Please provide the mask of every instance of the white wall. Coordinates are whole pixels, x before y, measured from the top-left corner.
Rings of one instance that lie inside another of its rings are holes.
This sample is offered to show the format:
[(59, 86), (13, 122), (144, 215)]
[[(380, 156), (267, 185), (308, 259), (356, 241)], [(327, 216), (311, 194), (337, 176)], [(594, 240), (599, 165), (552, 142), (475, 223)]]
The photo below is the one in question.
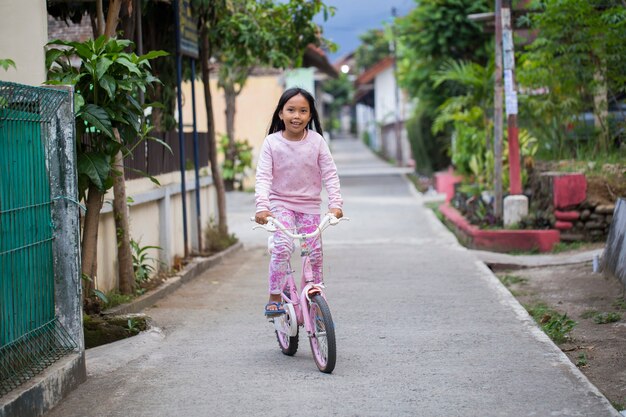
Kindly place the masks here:
[(0, 69), (0, 79), (4, 81), (10, 81), (34, 86), (42, 84), (46, 78), (44, 46), (48, 40), (47, 10), (45, 1), (39, 0), (0, 0), (0, 59), (12, 59), (16, 64), (17, 70), (12, 68), (7, 71)]
[(374, 80), (375, 102), (375, 117), (377, 125), (377, 137), (381, 142), (378, 146), (377, 150), (382, 150), (388, 157), (397, 159), (398, 150), (398, 144), (395, 132), (393, 128), (389, 129), (395, 124), (397, 112), (401, 127), (400, 136), (400, 144), (402, 152), (402, 159), (401, 164), (404, 166), (411, 166), (415, 163), (412, 158), (406, 130), (404, 122), (410, 109), (406, 101), (406, 96), (400, 91), (398, 91), (398, 104), (396, 109), (396, 87), (393, 65), (378, 74)]
[[(182, 203), (180, 191), (180, 171), (158, 176), (161, 187), (157, 187), (147, 179), (138, 179), (127, 182), (127, 195), (136, 202), (129, 204), (130, 222), (130, 237), (142, 246), (158, 246), (162, 250), (152, 249), (148, 251), (149, 256), (160, 261), (152, 262), (156, 270), (161, 266), (165, 268), (172, 266), (176, 258), (184, 258), (184, 245), (182, 211)], [(116, 231), (111, 205), (106, 202), (113, 199), (110, 191), (105, 198), (105, 203), (100, 218), (98, 242), (98, 270), (95, 282), (98, 289), (106, 293), (118, 287)], [(206, 228), (211, 218), (217, 219), (217, 202), (214, 188), (210, 177), (201, 177), (201, 192), (200, 201), (202, 230)], [(196, 202), (193, 172), (189, 170), (186, 174), (187, 190), (187, 225), (189, 250), (194, 248), (196, 224), (194, 215)]]
[(389, 67), (376, 76), (374, 81), (375, 101), (375, 114), (376, 120), (379, 124), (384, 125), (395, 121), (396, 108), (395, 99), (395, 92), (396, 86), (393, 67)]
[(359, 140), (363, 140), (364, 134), (368, 132), (370, 140), (370, 147), (376, 151), (380, 151), (380, 142), (378, 138), (378, 131), (376, 123), (374, 108), (361, 104), (356, 104), (357, 134)]

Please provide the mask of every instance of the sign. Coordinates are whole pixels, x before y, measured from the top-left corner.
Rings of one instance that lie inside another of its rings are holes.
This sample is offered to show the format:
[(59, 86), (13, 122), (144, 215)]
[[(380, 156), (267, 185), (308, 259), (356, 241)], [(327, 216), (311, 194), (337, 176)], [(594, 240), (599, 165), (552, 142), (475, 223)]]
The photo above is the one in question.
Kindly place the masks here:
[(179, 49), (180, 53), (195, 59), (199, 57), (197, 22), (192, 13), (191, 0), (178, 0), (178, 4), (180, 40)]

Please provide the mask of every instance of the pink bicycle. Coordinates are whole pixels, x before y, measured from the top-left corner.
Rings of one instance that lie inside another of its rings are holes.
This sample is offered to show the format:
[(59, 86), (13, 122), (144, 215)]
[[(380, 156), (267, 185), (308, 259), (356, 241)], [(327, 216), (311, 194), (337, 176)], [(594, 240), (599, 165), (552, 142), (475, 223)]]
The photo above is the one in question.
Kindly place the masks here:
[(267, 225), (257, 225), (253, 229), (262, 228), (270, 232), (275, 232), (280, 229), (285, 235), (300, 242), (302, 262), (302, 271), (301, 290), (299, 294), (294, 279), (294, 272), (289, 264), (290, 271), (283, 287), (282, 296), (284, 314), (270, 319), (274, 326), (278, 342), (283, 354), (293, 356), (297, 352), (298, 346), (299, 327), (303, 326), (307, 333), (315, 362), (320, 372), (331, 373), (334, 369), (336, 362), (336, 349), (335, 330), (330, 310), (323, 289), (325, 288), (323, 283), (315, 284), (313, 276), (308, 251), (303, 244), (306, 239), (317, 237), (329, 226), (338, 224), (342, 220), (350, 220), (346, 218), (338, 219), (330, 214), (326, 214), (314, 232), (306, 234), (293, 233), (277, 220), (269, 217)]

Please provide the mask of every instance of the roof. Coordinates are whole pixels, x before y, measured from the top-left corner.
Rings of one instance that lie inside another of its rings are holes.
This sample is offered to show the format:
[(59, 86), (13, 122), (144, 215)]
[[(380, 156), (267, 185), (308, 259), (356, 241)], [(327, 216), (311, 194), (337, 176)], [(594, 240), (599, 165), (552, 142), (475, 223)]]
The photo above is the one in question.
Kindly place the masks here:
[(338, 71), (330, 63), (326, 55), (322, 49), (318, 47), (313, 44), (309, 44), (306, 49), (303, 58), (303, 67), (315, 67), (324, 73), (334, 78), (338, 78)]
[(357, 86), (369, 83), (379, 74), (394, 64), (394, 59), (392, 56), (388, 56), (371, 67), (365, 71), (356, 79), (355, 84)]

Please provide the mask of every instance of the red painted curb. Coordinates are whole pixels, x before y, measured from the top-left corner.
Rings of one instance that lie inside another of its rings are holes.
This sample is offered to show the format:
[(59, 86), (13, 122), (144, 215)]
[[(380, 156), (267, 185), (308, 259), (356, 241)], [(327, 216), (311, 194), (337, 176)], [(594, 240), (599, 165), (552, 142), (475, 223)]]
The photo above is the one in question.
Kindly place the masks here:
[(469, 242), (470, 247), (477, 249), (489, 250), (497, 252), (506, 252), (524, 250), (538, 250), (541, 252), (547, 252), (551, 251), (555, 244), (560, 241), (560, 231), (551, 229), (549, 230), (536, 230), (532, 229), (522, 230), (484, 230), (472, 225), (455, 209), (447, 204), (443, 204), (438, 207), (441, 212)]

